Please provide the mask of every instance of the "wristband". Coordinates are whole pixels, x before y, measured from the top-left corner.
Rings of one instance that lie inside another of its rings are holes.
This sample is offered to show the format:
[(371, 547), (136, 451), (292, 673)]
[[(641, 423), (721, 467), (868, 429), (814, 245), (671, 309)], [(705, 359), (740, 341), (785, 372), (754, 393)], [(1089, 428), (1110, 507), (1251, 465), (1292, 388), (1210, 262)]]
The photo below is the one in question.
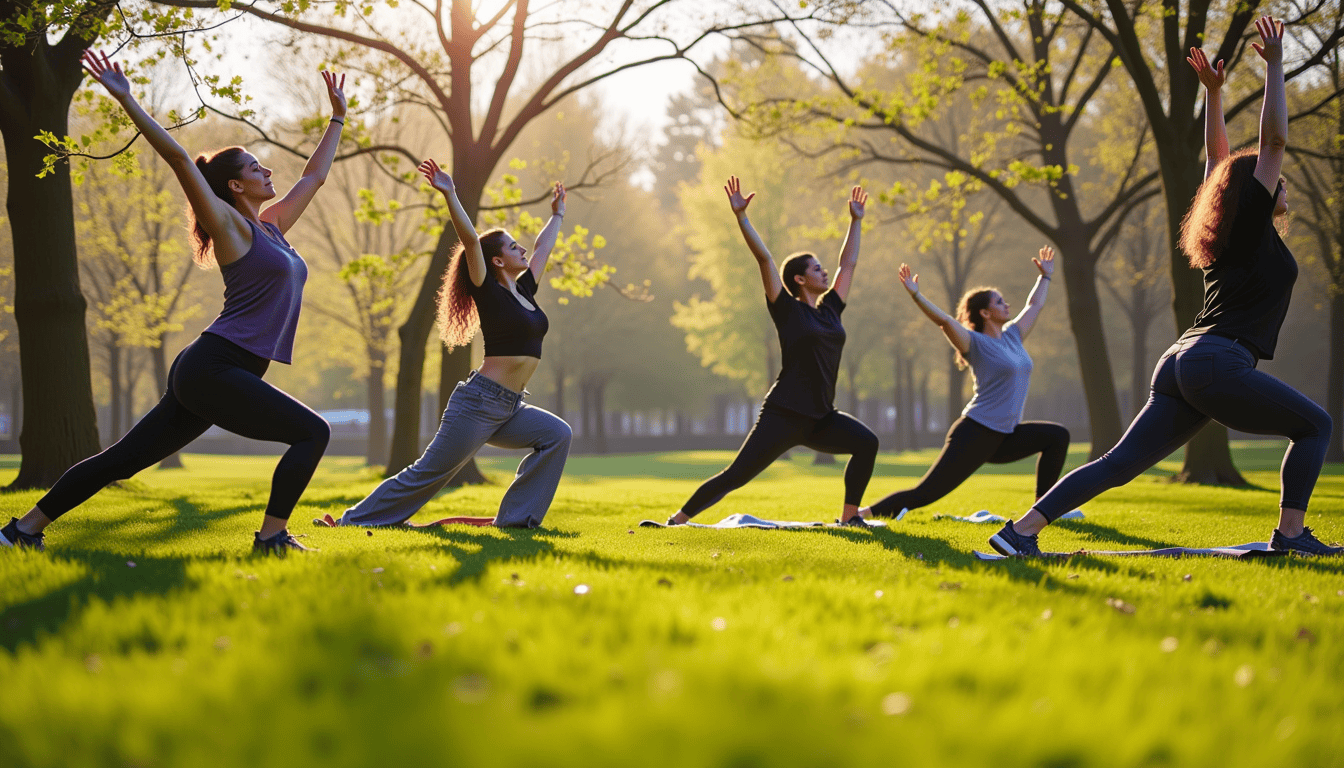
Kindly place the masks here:
[(1046, 276), (1041, 274), (1040, 279), (1047, 281), (1051, 281), (1051, 277)]
[(343, 126), (345, 122), (344, 118), (339, 118), (332, 116), (334, 117), (329, 118), (329, 122), (334, 122), (339, 124)]

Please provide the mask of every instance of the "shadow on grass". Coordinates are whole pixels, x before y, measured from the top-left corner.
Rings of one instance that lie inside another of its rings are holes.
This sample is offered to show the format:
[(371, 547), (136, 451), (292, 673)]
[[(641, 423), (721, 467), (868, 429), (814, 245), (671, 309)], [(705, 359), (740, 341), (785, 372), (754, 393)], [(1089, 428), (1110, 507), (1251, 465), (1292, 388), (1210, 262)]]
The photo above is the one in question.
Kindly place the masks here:
[[(1085, 535), (1096, 541), (1130, 546), (1146, 549), (1155, 549), (1182, 546), (1178, 543), (1174, 543), (1127, 534), (1112, 527), (1088, 521), (1070, 520), (1061, 520), (1053, 525), (1061, 529)], [(1042, 544), (1042, 549), (1047, 549), (1050, 542), (1046, 541)], [(1043, 538), (1049, 539), (1049, 535)]]
[[(459, 562), (459, 567), (452, 573), (437, 580), (449, 586), (456, 585), (470, 579), (479, 579), (491, 563), (533, 559), (543, 554), (556, 554), (554, 540), (576, 538), (579, 533), (545, 528), (535, 529), (489, 528), (483, 530), (464, 526), (446, 526), (431, 528), (414, 529), (423, 534), (438, 539), (446, 545), (442, 548)], [(603, 560), (599, 556), (591, 555), (594, 561)]]
[(188, 581), (186, 574), (188, 563), (203, 560), (225, 560), (226, 556), (157, 558), (136, 556), (134, 568), (128, 567), (126, 554), (98, 551), (63, 550), (55, 559), (82, 564), (85, 574), (82, 578), (28, 602), (12, 606), (0, 612), (0, 646), (12, 653), (23, 643), (35, 644), (40, 635), (57, 635), (66, 624), (77, 620), (93, 601), (111, 602), (120, 597), (162, 595), (185, 586)]

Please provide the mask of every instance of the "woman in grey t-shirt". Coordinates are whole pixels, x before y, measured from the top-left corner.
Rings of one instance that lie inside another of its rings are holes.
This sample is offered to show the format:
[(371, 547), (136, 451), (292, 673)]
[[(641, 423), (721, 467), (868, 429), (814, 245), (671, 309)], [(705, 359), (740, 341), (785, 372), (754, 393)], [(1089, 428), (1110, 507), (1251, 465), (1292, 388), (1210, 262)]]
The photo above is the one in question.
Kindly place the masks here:
[(1036, 493), (1037, 499), (1058, 480), (1068, 450), (1069, 432), (1061, 424), (1021, 420), (1033, 364), (1022, 343), (1044, 305), (1054, 267), (1054, 251), (1047, 245), (1033, 261), (1040, 274), (1024, 309), (1012, 319), (1009, 306), (996, 288), (980, 288), (967, 292), (960, 301), (956, 320), (926, 298), (919, 290), (918, 277), (903, 263), (898, 276), (924, 314), (939, 326), (957, 352), (960, 367), (970, 366), (974, 376), (974, 395), (948, 433), (942, 453), (915, 487), (894, 493), (862, 511), (865, 515), (901, 518), (909, 510), (930, 504), (949, 494), (985, 463), (1010, 463), (1038, 453)]

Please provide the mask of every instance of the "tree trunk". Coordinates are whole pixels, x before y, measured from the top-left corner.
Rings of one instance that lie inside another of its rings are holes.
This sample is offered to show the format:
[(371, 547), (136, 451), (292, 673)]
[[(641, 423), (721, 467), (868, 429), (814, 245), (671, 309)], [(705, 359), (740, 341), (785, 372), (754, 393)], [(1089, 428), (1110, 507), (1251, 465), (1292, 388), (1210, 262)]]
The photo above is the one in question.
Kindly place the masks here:
[[(1203, 281), (1201, 272), (1190, 267), (1187, 259), (1179, 247), (1180, 223), (1202, 180), (1203, 172), (1196, 148), (1193, 152), (1182, 152), (1170, 147), (1165, 157), (1159, 156), (1162, 170), (1168, 222), (1168, 233), (1172, 251), (1170, 260), (1174, 311), (1178, 332), (1182, 333), (1192, 325), (1203, 304)], [(1235, 485), (1246, 485), (1232, 459), (1227, 428), (1212, 421), (1187, 444), (1184, 465), (1176, 480), (1188, 483)]]
[[(8, 166), (7, 208), (12, 233), (15, 289), (14, 312), (19, 334), (21, 374), (25, 393), (22, 431), (19, 438), (22, 459), (19, 472), (9, 489), (49, 488), (67, 468), (98, 451), (99, 445), (85, 322), (86, 302), (80, 288), (69, 167), (60, 163), (49, 177), (38, 179), (48, 149), (33, 138), (44, 130), (65, 137), (71, 100), (83, 76), (78, 54), (90, 41), (80, 41), (72, 30), (54, 47), (39, 33), (36, 43), (19, 49), (0, 42), (0, 131), (3, 135)], [(13, 2), (0, 3), (0, 16), (9, 21), (17, 8)], [(89, 11), (105, 14), (111, 5)]]
[[(168, 375), (169, 367), (167, 355), (167, 333), (160, 336), (158, 346), (150, 350), (152, 358), (156, 386), (160, 395), (166, 393), (168, 388)], [(169, 456), (159, 463), (158, 469), (179, 469), (183, 468), (180, 451)]]
[(121, 361), (121, 349), (112, 337), (106, 344), (106, 351), (108, 355), (108, 374), (110, 389), (110, 420), (108, 436), (108, 444), (117, 442), (124, 433), (122, 418), (125, 411), (123, 399)]
[(420, 423), (421, 397), (426, 346), (435, 322), (435, 298), (448, 262), (449, 254), (456, 241), (451, 228), (445, 228), (433, 255), (415, 302), (404, 323), (398, 328), (399, 348), (399, 360), (394, 402), (394, 425), (385, 476), (390, 477), (411, 464), (420, 454)]
[(966, 373), (966, 369), (958, 369), (955, 352), (948, 357), (947, 372), (948, 381), (947, 398), (947, 424), (949, 428), (959, 417), (964, 407), (963, 397)]
[(599, 381), (592, 385), (592, 407), (596, 418), (595, 451), (600, 454), (605, 454), (609, 453), (606, 424), (605, 391), (606, 381)]
[(387, 353), (385, 348), (369, 349), (369, 370), (366, 380), (366, 403), (369, 413), (369, 431), (366, 446), (366, 462), (370, 465), (385, 465), (387, 461), (387, 425), (384, 380)]
[(1332, 462), (1344, 462), (1344, 293), (1333, 291), (1329, 301), (1330, 307), (1329, 367), (1327, 377), (1326, 410), (1333, 420), (1334, 426), (1327, 450), (1326, 460)]
[(1079, 361), (1081, 378), (1088, 410), (1091, 439), (1089, 459), (1096, 459), (1118, 442), (1122, 434), (1121, 421), (1113, 372), (1105, 341), (1105, 324), (1102, 317), (1100, 297), (1097, 288), (1095, 268), (1097, 257), (1088, 251), (1086, 235), (1063, 230), (1058, 244), (1061, 251), (1061, 267), (1066, 285), (1069, 322)]
[(929, 372), (925, 371), (919, 379), (918, 394), (919, 416), (915, 426), (914, 436), (917, 447), (928, 429), (929, 399), (928, 390)]
[(558, 364), (553, 368), (554, 374), (555, 397), (553, 405), (553, 411), (561, 420), (565, 419), (565, 404), (566, 394), (565, 385), (566, 373), (565, 368), (562, 364)]
[[(1135, 417), (1146, 403), (1148, 398), (1151, 373), (1148, 367), (1146, 341), (1152, 317), (1145, 311), (1136, 311), (1131, 316), (1132, 342), (1130, 396), (1132, 413)], [(1135, 306), (1141, 309), (1147, 306), (1147, 297), (1143, 288), (1135, 287)]]

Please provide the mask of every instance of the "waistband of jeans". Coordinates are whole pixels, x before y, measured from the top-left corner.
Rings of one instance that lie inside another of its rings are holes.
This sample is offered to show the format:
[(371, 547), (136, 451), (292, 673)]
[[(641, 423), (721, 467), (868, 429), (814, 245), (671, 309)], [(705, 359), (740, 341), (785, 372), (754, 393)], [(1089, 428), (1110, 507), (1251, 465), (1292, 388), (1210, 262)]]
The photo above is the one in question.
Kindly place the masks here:
[(1184, 339), (1185, 346), (1191, 346), (1197, 343), (1205, 343), (1230, 349), (1238, 349), (1248, 353), (1258, 364), (1259, 356), (1253, 347), (1237, 338), (1211, 333), (1206, 333)]
[(492, 396), (515, 404), (523, 399), (526, 392), (516, 392), (504, 386), (482, 374), (477, 370), (473, 370), (464, 381), (465, 384)]

